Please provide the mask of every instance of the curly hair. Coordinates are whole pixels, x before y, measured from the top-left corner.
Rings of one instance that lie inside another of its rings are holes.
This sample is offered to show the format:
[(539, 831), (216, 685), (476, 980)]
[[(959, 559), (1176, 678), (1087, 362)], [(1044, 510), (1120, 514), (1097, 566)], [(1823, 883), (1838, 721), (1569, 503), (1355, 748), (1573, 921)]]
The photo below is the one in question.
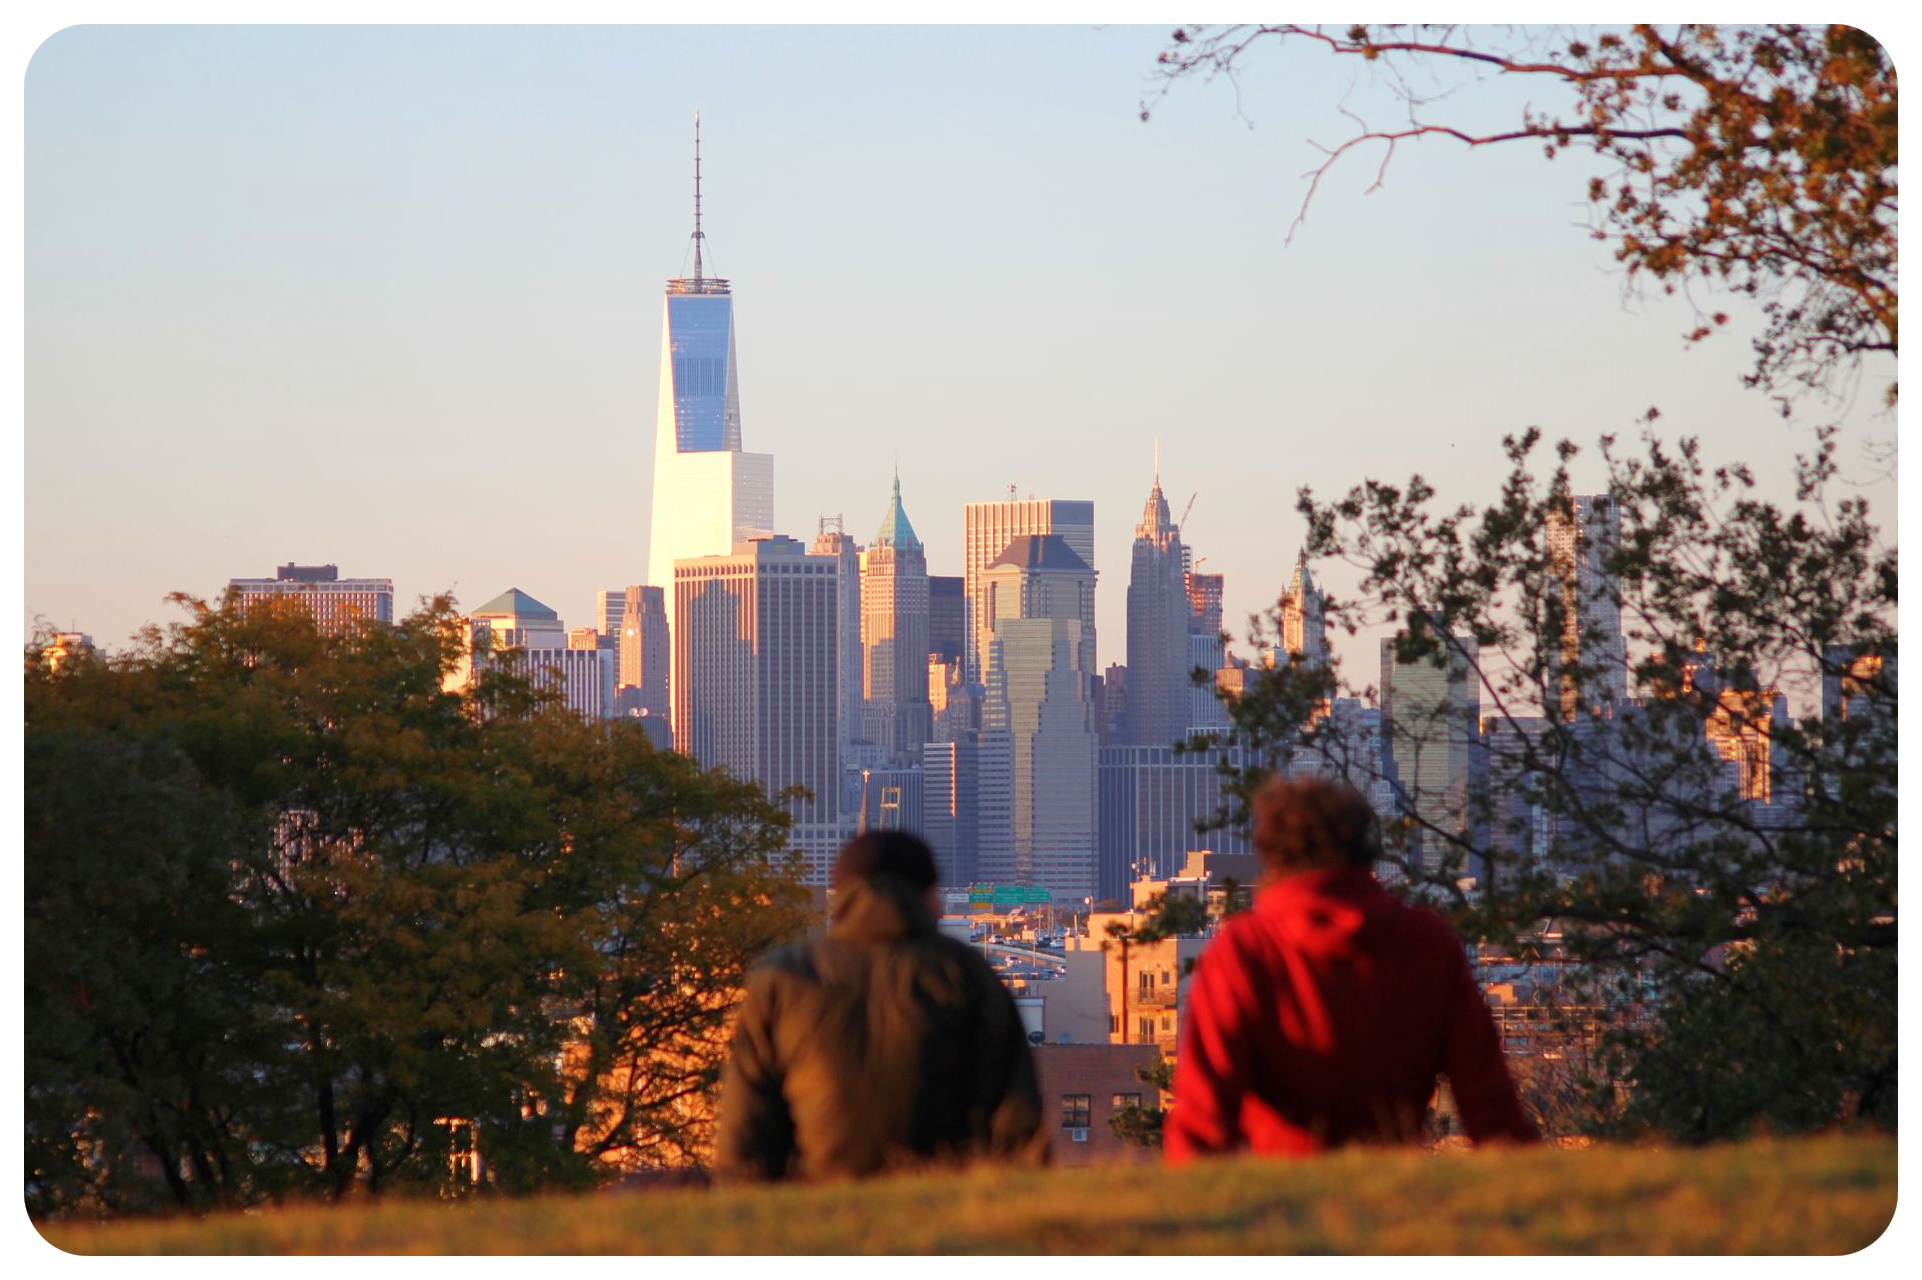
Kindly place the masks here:
[(1348, 785), (1316, 777), (1292, 778), (1273, 777), (1259, 787), (1251, 801), (1253, 847), (1270, 873), (1285, 873), (1327, 866), (1369, 866), (1381, 856), (1379, 826), (1373, 810), (1361, 794)]

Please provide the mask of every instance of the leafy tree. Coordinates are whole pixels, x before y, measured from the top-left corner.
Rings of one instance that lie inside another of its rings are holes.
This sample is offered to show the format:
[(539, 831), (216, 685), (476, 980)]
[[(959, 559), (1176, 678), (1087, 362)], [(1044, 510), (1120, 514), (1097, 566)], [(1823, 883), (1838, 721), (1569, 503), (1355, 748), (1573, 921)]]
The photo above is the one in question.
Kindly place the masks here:
[[(1427, 483), (1367, 481), (1331, 503), (1302, 492), (1310, 554), (1344, 557), (1364, 574), (1354, 598), (1326, 608), (1334, 625), (1393, 629), (1383, 667), (1427, 688), (1413, 698), (1346, 680), (1338, 669), (1291, 658), (1230, 700), (1233, 741), (1258, 749), (1265, 767), (1333, 770), (1387, 798), (1386, 852), (1409, 891), (1447, 906), (1470, 936), (1545, 955), (1560, 945), (1580, 966), (1569, 1009), (1602, 1009), (1607, 1026), (1589, 1083), (1594, 1123), (1702, 1139), (1847, 1121), (1895, 1125), (1896, 561), (1861, 498), (1834, 500), (1834, 430), (1818, 430), (1790, 503), (1764, 500), (1744, 465), (1710, 466), (1692, 441), (1663, 444), (1649, 412), (1640, 453), (1602, 441), (1611, 518), (1569, 549), (1596, 506), (1574, 501), (1565, 441), (1543, 476), (1534, 431), (1506, 441), (1510, 471), (1493, 503), (1439, 510)], [(1773, 395), (1786, 416), (1800, 391), (1841, 396), (1866, 356), (1897, 353), (1897, 82), (1886, 50), (1854, 27), (1654, 25), (1579, 35), (1559, 30), (1275, 26), (1178, 29), (1160, 59), (1163, 94), (1186, 78), (1236, 77), (1259, 46), (1309, 46), (1355, 62), (1395, 103), (1396, 123), (1379, 128), (1344, 103), (1356, 126), (1313, 173), (1291, 237), (1328, 172), (1351, 152), (1378, 147), (1383, 173), (1401, 142), (1440, 136), (1468, 146), (1533, 141), (1550, 156), (1585, 147), (1613, 168), (1588, 184), (1595, 237), (1609, 241), (1629, 276), (1674, 291), (1701, 280), (1757, 301), (1764, 323), (1748, 383)], [(1561, 105), (1527, 108), (1511, 127), (1475, 129), (1445, 117), (1483, 76), (1560, 86)], [(1441, 781), (1420, 775), (1460, 747), (1469, 760), (1451, 759)], [(1688, 334), (1700, 341), (1728, 320), (1716, 312)], [(1279, 641), (1277, 615), (1253, 639)], [(1481, 724), (1463, 717), (1472, 690)]]
[[(1234, 732), (1293, 742), (1300, 767), (1334, 768), (1398, 798), (1386, 848), (1410, 891), (1449, 907), (1468, 936), (1521, 947), (1558, 935), (1611, 1020), (1596, 1085), (1597, 1122), (1708, 1140), (1766, 1127), (1795, 1130), (1839, 1121), (1895, 1124), (1896, 564), (1861, 497), (1824, 501), (1834, 470), (1831, 439), (1801, 461), (1798, 499), (1785, 507), (1760, 497), (1743, 467), (1710, 468), (1691, 441), (1672, 451), (1651, 437), (1639, 457), (1603, 442), (1620, 537), (1608, 539), (1599, 590), (1621, 613), (1625, 657), (1611, 652), (1586, 600), (1569, 596), (1569, 564), (1555, 536), (1575, 518), (1564, 443), (1546, 481), (1536, 477), (1536, 432), (1507, 442), (1510, 471), (1496, 502), (1437, 511), (1428, 485), (1368, 482), (1328, 504), (1303, 491), (1311, 554), (1341, 556), (1364, 571), (1356, 598), (1327, 606), (1336, 625), (1394, 624), (1396, 662), (1466, 668), (1482, 721), (1467, 806), (1442, 804), (1429, 779), (1385, 778), (1378, 754), (1336, 751), (1347, 730), (1339, 714), (1305, 725), (1272, 719), (1286, 699), (1231, 699)], [(1430, 726), (1392, 708), (1383, 732), (1391, 745)], [(1635, 696), (1615, 699), (1608, 664), (1626, 661)], [(1339, 692), (1378, 702), (1380, 691), (1336, 676)]]
[[(1355, 132), (1325, 151), (1289, 234), (1301, 226), (1322, 177), (1353, 151), (1380, 149), (1380, 183), (1399, 143), (1438, 136), (1472, 147), (1512, 142), (1538, 143), (1549, 156), (1585, 147), (1613, 167), (1587, 184), (1595, 237), (1610, 241), (1631, 279), (1648, 278), (1668, 293), (1703, 280), (1759, 301), (1766, 323), (1748, 382), (1784, 397), (1798, 389), (1827, 389), (1866, 354), (1897, 350), (1897, 98), (1894, 62), (1871, 36), (1853, 27), (1652, 25), (1602, 32), (1411, 26), (1355, 26), (1344, 29), (1282, 25), (1177, 28), (1159, 60), (1160, 96), (1185, 78), (1237, 77), (1257, 48), (1308, 46), (1360, 63), (1393, 102), (1394, 124), (1376, 127), (1345, 101)], [(1551, 84), (1566, 92), (1561, 106), (1527, 108), (1511, 127), (1475, 128), (1446, 118), (1463, 91), (1485, 76)], [(1688, 336), (1699, 341), (1727, 322), (1726, 313), (1706, 315)]]
[(1165, 1111), (1160, 1104), (1160, 1096), (1172, 1092), (1173, 1059), (1159, 1056), (1151, 1066), (1136, 1069), (1137, 1080), (1153, 1089), (1152, 1102), (1123, 1106), (1112, 1111), (1108, 1119), (1111, 1130), (1129, 1144), (1157, 1150), (1162, 1148)]
[(297, 609), (182, 600), (192, 620), (146, 634), (134, 655), (46, 668), (28, 655), (29, 1183), (38, 1210), (139, 1207), (135, 1144), (151, 1154), (175, 1202), (192, 1206), (444, 1184), (459, 1128), (477, 1136), (491, 1186), (512, 1190), (586, 1182), (626, 1166), (698, 1157), (723, 1043), (719, 1033), (747, 965), (766, 944), (801, 927), (805, 892), (769, 858), (784, 846), (785, 819), (754, 788), (654, 749), (632, 725), (583, 723), (511, 670), (487, 669), (464, 691), (444, 687), (458, 660), (461, 621), (444, 598), (397, 624), (323, 634)]

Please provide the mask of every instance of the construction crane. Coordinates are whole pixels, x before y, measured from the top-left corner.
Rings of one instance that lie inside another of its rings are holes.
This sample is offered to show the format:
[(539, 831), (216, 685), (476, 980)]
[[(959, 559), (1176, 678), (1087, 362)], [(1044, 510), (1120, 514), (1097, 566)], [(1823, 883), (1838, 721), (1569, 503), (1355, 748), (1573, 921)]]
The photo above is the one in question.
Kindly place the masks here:
[(1191, 496), (1184, 508), (1180, 518), (1175, 522), (1178, 530), (1184, 529), (1186, 521), (1198, 496), (1198, 490)]

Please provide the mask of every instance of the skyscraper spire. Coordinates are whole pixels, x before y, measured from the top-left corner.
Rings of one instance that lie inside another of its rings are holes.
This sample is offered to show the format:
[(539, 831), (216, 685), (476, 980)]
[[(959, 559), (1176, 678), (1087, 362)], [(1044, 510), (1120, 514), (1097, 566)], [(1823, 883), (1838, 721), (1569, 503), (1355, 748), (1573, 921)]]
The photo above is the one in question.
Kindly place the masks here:
[(703, 277), (703, 253), (704, 237), (701, 225), (700, 113), (697, 108), (694, 117), (694, 157), (695, 161), (694, 206), (695, 215), (693, 236), (695, 259), (694, 279), (699, 282)]

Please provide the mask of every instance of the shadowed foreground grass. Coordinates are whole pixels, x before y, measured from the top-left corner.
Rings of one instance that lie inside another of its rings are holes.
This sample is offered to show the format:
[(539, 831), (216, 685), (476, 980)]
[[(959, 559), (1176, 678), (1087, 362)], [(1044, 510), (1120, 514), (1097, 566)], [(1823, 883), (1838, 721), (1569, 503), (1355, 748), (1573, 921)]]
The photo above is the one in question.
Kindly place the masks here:
[(1140, 1167), (918, 1175), (860, 1184), (601, 1193), (573, 1197), (289, 1208), (193, 1219), (40, 1226), (51, 1243), (75, 1253), (988, 1253), (1707, 1253), (1842, 1254), (1868, 1246), (1890, 1222), (1896, 1199), (1897, 1144), (1890, 1138), (1827, 1137), (1692, 1150), (1598, 1148), (1426, 1154), (1346, 1152), (1312, 1162), (1220, 1161), (1182, 1170)]

